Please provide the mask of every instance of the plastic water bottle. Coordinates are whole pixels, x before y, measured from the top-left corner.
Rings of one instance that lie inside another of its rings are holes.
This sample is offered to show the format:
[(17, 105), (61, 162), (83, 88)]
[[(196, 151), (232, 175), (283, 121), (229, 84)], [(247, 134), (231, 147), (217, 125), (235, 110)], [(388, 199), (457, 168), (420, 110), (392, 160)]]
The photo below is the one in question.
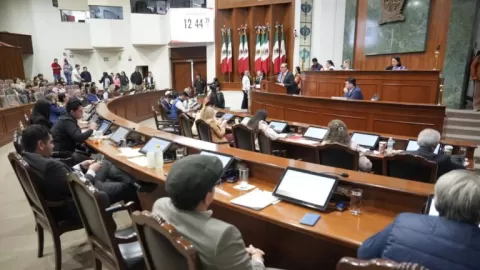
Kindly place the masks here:
[(160, 145), (156, 145), (155, 156), (155, 168), (163, 168), (164, 162), (163, 156), (163, 152)]
[(391, 137), (390, 137), (387, 143), (387, 153), (390, 154), (393, 152), (394, 142), (393, 138)]

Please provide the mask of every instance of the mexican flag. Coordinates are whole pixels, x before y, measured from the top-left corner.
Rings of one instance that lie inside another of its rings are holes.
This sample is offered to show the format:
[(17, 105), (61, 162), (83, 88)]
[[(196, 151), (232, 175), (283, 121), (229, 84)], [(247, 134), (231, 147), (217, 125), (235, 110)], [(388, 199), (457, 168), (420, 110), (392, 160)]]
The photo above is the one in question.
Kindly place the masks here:
[(243, 72), (244, 72), (250, 69), (249, 65), (249, 58), (248, 37), (246, 33), (244, 34), (243, 45)]
[(280, 71), (281, 60), (280, 57), (280, 47), (278, 36), (279, 36), (278, 29), (280, 27), (276, 27), (274, 39), (273, 50), (273, 54), (272, 58), (273, 62), (273, 70), (274, 74), (278, 74)]
[(262, 37), (261, 32), (262, 31), (258, 30), (256, 39), (255, 56), (255, 72), (257, 72), (262, 70)]
[(244, 71), (243, 56), (244, 58), (244, 43), (243, 38), (244, 40), (244, 35), (242, 34), (240, 34), (239, 43), (239, 51), (238, 56), (237, 67), (239, 74), (242, 74)]
[(221, 70), (222, 74), (223, 74), (227, 73), (228, 69), (227, 62), (227, 56), (226, 35), (227, 34), (222, 31), (222, 39), (221, 56)]
[(231, 34), (231, 33), (230, 29), (228, 32), (227, 50), (227, 72), (231, 73), (233, 71), (232, 54)]
[(269, 45), (270, 47), (269, 40), (269, 36), (268, 29), (269, 28), (265, 29), (265, 32), (262, 45), (262, 69), (264, 73), (264, 74), (268, 74), (268, 73), (270, 70), (270, 56)]
[(281, 36), (280, 53), (281, 63), (286, 63), (286, 54), (285, 37), (283, 29), (283, 27), (282, 25), (281, 32)]

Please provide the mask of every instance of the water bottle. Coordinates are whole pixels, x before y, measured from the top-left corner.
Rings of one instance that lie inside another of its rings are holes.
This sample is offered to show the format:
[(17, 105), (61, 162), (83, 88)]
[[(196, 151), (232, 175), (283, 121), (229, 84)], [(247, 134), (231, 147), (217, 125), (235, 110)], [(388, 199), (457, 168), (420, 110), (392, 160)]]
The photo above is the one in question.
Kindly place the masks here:
[(393, 152), (394, 141), (392, 137), (390, 137), (387, 143), (387, 153), (390, 154)]
[(156, 145), (155, 156), (155, 168), (163, 168), (164, 162), (163, 156), (163, 152), (160, 145)]

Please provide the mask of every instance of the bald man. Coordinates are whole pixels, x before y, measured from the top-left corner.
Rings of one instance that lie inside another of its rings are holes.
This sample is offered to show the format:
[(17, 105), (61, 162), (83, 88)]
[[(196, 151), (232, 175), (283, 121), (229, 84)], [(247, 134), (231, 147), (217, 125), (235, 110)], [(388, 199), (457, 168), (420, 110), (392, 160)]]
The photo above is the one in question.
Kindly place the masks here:
[(299, 93), (298, 85), (295, 81), (295, 76), (290, 72), (289, 71), (286, 63), (283, 63), (280, 68), (281, 72), (279, 76), (279, 81), (281, 82), (277, 84), (283, 86), (287, 88), (287, 94), (291, 94), (298, 95)]

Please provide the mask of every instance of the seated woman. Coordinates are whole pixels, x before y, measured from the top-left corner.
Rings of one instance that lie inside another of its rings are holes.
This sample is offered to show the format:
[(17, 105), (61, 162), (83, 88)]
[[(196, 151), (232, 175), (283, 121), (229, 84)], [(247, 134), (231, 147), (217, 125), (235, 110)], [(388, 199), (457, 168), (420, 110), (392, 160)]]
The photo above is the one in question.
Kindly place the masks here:
[(61, 105), (56, 94), (50, 94), (52, 95), (47, 95), (45, 98), (50, 101), (51, 101), (50, 106), (50, 119), (49, 119), (52, 124), (55, 124), (58, 118), (66, 113), (65, 108), (61, 106)]
[(328, 125), (328, 130), (323, 140), (322, 145), (336, 143), (346, 146), (353, 150), (360, 152), (359, 161), (359, 166), (360, 170), (365, 171), (370, 171), (372, 167), (372, 164), (368, 158), (361, 152), (362, 148), (355, 143), (351, 141), (350, 135), (349, 135), (347, 127), (343, 121), (339, 120), (331, 120)]
[(480, 177), (473, 172), (465, 170), (454, 170), (440, 177), (435, 185), (434, 207), (438, 211), (429, 211), (431, 215), (425, 215), (413, 213), (402, 213), (397, 216), (394, 221), (383, 230), (364, 241), (358, 251), (358, 258), (363, 259), (383, 258), (401, 262), (419, 263), (427, 269), (446, 270), (467, 270), (479, 269), (480, 263), (480, 231), (479, 227), (480, 219)]
[(332, 60), (327, 60), (326, 65), (326, 70), (336, 70), (335, 66)]
[(40, 125), (44, 127), (48, 130), (50, 130), (53, 125), (53, 123), (49, 120), (50, 118), (50, 109), (51, 103), (48, 101), (44, 99), (40, 99), (35, 103), (33, 108), (32, 113), (29, 119), (29, 125)]
[(91, 87), (90, 92), (87, 97), (88, 104), (92, 104), (97, 102), (100, 101), (99, 97), (97, 95), (96, 87)]
[(198, 118), (204, 120), (210, 127), (212, 135), (212, 141), (215, 143), (229, 143), (233, 142), (233, 136), (230, 134), (226, 134), (226, 127), (227, 123), (224, 119), (220, 124), (216, 117), (216, 111), (212, 107), (208, 106), (203, 106), (202, 110), (197, 114), (199, 114)]
[(396, 56), (392, 58), (392, 65), (387, 67), (386, 70), (407, 70), (407, 68), (406, 67), (402, 65), (401, 60), (399, 56)]
[[(268, 123), (266, 121), (268, 115), (267, 111), (263, 110), (258, 110), (252, 118), (247, 122), (246, 126), (253, 130), (255, 132), (259, 131), (260, 130), (264, 131), (267, 136), (272, 140), (278, 140), (279, 136), (273, 129), (269, 127)], [(255, 146), (258, 151), (259, 148), (258, 143), (258, 139), (256, 139), (255, 142)]]
[(67, 94), (63, 92), (64, 93), (59, 93), (58, 96), (58, 100), (57, 105), (60, 107), (65, 108), (68, 101), (69, 101), (69, 97), (68, 94)]

